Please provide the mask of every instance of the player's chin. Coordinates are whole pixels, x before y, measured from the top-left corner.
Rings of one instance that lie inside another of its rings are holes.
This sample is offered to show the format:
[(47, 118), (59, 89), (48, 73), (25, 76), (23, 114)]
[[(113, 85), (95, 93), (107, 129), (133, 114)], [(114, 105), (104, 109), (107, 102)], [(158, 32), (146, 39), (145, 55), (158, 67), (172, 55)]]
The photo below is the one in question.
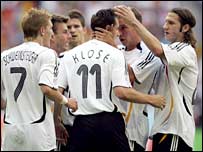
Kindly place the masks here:
[(127, 44), (126, 40), (122, 39), (120, 40), (123, 45), (126, 46)]
[(76, 36), (72, 36), (71, 41), (77, 41), (78, 37), (79, 36), (74, 35)]
[(165, 35), (165, 39), (170, 42), (172, 41), (172, 39), (169, 35)]
[(65, 44), (67, 45), (64, 45), (63, 49), (66, 50), (69, 48), (69, 44)]

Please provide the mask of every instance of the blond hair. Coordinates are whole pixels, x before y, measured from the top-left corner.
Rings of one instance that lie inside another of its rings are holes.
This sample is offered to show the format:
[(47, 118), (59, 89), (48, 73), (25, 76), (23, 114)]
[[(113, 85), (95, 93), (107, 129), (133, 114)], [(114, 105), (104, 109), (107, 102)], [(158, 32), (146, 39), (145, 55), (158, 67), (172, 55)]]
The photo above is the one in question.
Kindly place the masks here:
[(23, 17), (21, 25), (22, 25), (22, 29), (24, 34), (24, 38), (27, 39), (33, 39), (37, 37), (39, 33), (40, 28), (44, 26), (44, 27), (48, 25), (49, 19), (50, 21), (52, 16), (47, 10), (41, 9), (31, 8), (33, 9), (28, 10)]

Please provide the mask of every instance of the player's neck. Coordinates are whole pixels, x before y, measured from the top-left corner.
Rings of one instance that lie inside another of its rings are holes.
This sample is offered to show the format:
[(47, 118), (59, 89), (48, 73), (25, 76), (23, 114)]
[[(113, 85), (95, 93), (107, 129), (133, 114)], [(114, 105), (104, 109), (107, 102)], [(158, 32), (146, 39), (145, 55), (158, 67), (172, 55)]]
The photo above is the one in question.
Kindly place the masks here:
[(131, 51), (135, 49), (136, 48), (140, 50), (140, 45), (141, 41), (140, 41), (136, 43), (131, 44), (133, 45), (126, 46), (126, 51)]
[(27, 37), (28, 38), (24, 38), (24, 42), (35, 42), (41, 45), (43, 45), (43, 41), (39, 38)]

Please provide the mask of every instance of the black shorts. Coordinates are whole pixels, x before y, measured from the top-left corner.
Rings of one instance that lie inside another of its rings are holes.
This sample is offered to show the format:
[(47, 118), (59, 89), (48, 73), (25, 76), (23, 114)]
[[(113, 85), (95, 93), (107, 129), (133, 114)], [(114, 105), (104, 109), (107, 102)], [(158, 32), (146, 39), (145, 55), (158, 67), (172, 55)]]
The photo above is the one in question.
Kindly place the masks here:
[(130, 148), (129, 145), (128, 140), (125, 133), (125, 125), (124, 120), (121, 113), (117, 112), (101, 112), (101, 113), (89, 115), (84, 115), (76, 116), (73, 126), (72, 131), (72, 135), (69, 140), (68, 152), (130, 152)]
[(145, 150), (145, 148), (144, 148), (135, 141), (130, 141), (134, 143), (133, 144), (134, 148), (132, 152), (144, 152)]
[(153, 136), (153, 142), (152, 151), (161, 151), (159, 152), (166, 151), (179, 151), (190, 152), (192, 151), (192, 147), (189, 147), (182, 139), (182, 138), (176, 135), (172, 134), (167, 134), (157, 133), (157, 134)]

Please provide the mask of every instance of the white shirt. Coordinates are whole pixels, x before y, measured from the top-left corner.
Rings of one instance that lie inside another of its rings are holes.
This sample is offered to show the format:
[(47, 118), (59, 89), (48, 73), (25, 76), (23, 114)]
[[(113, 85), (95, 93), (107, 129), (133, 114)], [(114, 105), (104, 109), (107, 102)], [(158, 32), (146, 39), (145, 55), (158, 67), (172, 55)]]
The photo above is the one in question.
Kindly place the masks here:
[(194, 48), (190, 45), (185, 43), (177, 42), (170, 45), (166, 45), (162, 44), (162, 45), (166, 59), (167, 60), (163, 60), (164, 64), (160, 68), (157, 79), (156, 85), (156, 93), (165, 96), (166, 100), (166, 106), (163, 110), (157, 109), (155, 111), (155, 118), (154, 123), (151, 134), (153, 135), (157, 133), (175, 134), (179, 136), (192, 148), (194, 143), (195, 129), (195, 125), (192, 104), (193, 96), (195, 92), (197, 85), (198, 70), (196, 54)]
[[(53, 120), (53, 116), (51, 112), (51, 104), (43, 94), (39, 85), (44, 84), (50, 86), (52, 89), (57, 87), (56, 81), (57, 69), (57, 59), (54, 50), (41, 46), (37, 43), (33, 42), (25, 42), (25, 43), (5, 51), (1, 55), (1, 93), (4, 93), (7, 101), (7, 105), (5, 113), (5, 121), (10, 124), (4, 126), (10, 128), (11, 125), (17, 128), (22, 128), (18, 126), (26, 126), (31, 129), (30, 132), (43, 132), (39, 139), (34, 139), (35, 136), (31, 139), (26, 132), (27, 130), (23, 129), (25, 136), (30, 142), (31, 145), (33, 141), (37, 143), (35, 150), (50, 150), (56, 147), (54, 123)], [(6, 145), (6, 139), (4, 145), (11, 148), (14, 147), (10, 145)], [(39, 128), (35, 128), (36, 124), (40, 126)], [(24, 145), (24, 150), (26, 149), (26, 145)], [(6, 129), (5, 130), (5, 136), (6, 134)], [(35, 122), (40, 121), (37, 123)]]
[(64, 89), (68, 86), (71, 93), (71, 97), (77, 98), (78, 106), (78, 110), (73, 114), (78, 115), (85, 115), (98, 113), (103, 111), (112, 112), (114, 109), (114, 104), (110, 95), (112, 88), (118, 86), (129, 87), (129, 81), (126, 80), (127, 68), (126, 70), (125, 60), (123, 54), (117, 49), (111, 46), (106, 43), (96, 40), (91, 40), (87, 42), (80, 45), (69, 51), (64, 53), (64, 57), (61, 60), (61, 65), (60, 65), (58, 85)]
[[(122, 51), (128, 64), (130, 64), (131, 68), (132, 68), (136, 78), (138, 82), (135, 81), (133, 87), (138, 91), (148, 94), (152, 91), (151, 90), (156, 74), (157, 71), (161, 63), (161, 60), (155, 56), (153, 54), (141, 40), (139, 49), (137, 48), (134, 49), (129, 51), (125, 51), (124, 46), (118, 46)], [(147, 108), (148, 105), (144, 104), (130, 103), (124, 103), (122, 104), (125, 108), (126, 106), (127, 116), (126, 120), (127, 126), (127, 130), (129, 135), (129, 139), (133, 141), (135, 141), (140, 145), (145, 148), (149, 133), (148, 115)]]

